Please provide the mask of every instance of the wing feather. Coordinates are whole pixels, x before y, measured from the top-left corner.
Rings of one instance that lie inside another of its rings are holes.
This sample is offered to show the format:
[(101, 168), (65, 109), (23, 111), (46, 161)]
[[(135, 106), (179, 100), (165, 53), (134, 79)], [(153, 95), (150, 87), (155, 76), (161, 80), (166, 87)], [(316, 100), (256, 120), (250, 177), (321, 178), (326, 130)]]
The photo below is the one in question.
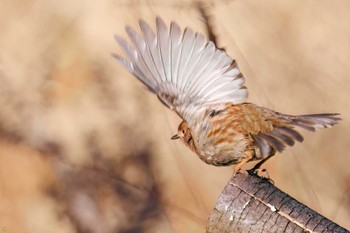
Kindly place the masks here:
[[(151, 91), (155, 91), (156, 83), (151, 81), (148, 77), (152, 77), (150, 76), (146, 76), (143, 70), (142, 71), (142, 66), (140, 62), (139, 63), (138, 61), (139, 57), (138, 53), (123, 39), (117, 36), (115, 37), (123, 49), (129, 56), (129, 60), (124, 58), (114, 53), (114, 57), (122, 64), (132, 73), (139, 78), (139, 80), (143, 82)], [(134, 66), (135, 62), (138, 62), (138, 65), (139, 66)]]
[(177, 23), (172, 22), (170, 28), (171, 48), (171, 74), (172, 74), (171, 78), (171, 82), (174, 83), (176, 82), (178, 75), (178, 68), (180, 63), (181, 53), (181, 49), (182, 45), (181, 43), (182, 39), (182, 35), (180, 27), (176, 24)]
[(147, 64), (151, 66), (152, 62), (156, 69), (156, 74), (161, 82), (166, 79), (161, 59), (159, 55), (158, 48), (158, 42), (156, 37), (154, 33), (150, 27), (145, 21), (141, 20), (140, 20), (139, 24), (142, 32), (144, 36), (146, 44), (146, 48), (147, 46), (150, 56), (150, 60), (147, 60)]
[(222, 66), (221, 61), (222, 63), (222, 58), (218, 52), (219, 51), (216, 51), (208, 63), (205, 67), (205, 68), (201, 73), (197, 74), (198, 79), (197, 77), (196, 83), (192, 84), (192, 89), (196, 95), (204, 89), (201, 87), (212, 80), (215, 80), (215, 76), (219, 76), (220, 72), (221, 72), (220, 67)]
[[(201, 58), (203, 50), (205, 49), (205, 39), (203, 35), (196, 33), (195, 36), (194, 46), (192, 51), (191, 56), (189, 61), (190, 65), (187, 70), (183, 77), (179, 77), (183, 80), (181, 83), (180, 88), (182, 91), (186, 91), (187, 86), (188, 82), (194, 74), (196, 68)], [(185, 32), (186, 33), (187, 29)]]
[(213, 57), (215, 53), (215, 47), (213, 43), (211, 42), (209, 42), (206, 46), (198, 63), (196, 66), (195, 70), (193, 70), (193, 76), (192, 74), (191, 78), (188, 78), (188, 82), (186, 84), (186, 91), (189, 91), (187, 92), (191, 93), (194, 91), (194, 88), (198, 82), (200, 82), (202, 77), (207, 74), (204, 72), (212, 60)]
[(209, 89), (219, 81), (220, 83), (220, 81), (224, 82), (226, 80), (224, 79), (232, 80), (232, 78), (230, 77), (220, 76), (220, 75), (223, 71), (223, 63), (225, 58), (222, 56), (216, 59), (212, 59), (217, 61), (217, 63), (215, 67), (212, 67), (211, 71), (210, 72), (209, 71), (207, 76), (203, 77), (203, 81), (199, 83), (196, 87), (197, 92), (195, 93), (198, 95), (205, 95), (207, 91), (207, 89)]
[(136, 31), (129, 27), (126, 27), (126, 30), (131, 40), (137, 49), (137, 54), (139, 58), (137, 61), (138, 61), (138, 65), (137, 67), (142, 71), (143, 75), (142, 79), (147, 79), (147, 77), (152, 77), (150, 78), (154, 80), (155, 83), (161, 82), (159, 81), (161, 80), (157, 74), (157, 71), (155, 66), (153, 62), (147, 62), (151, 60), (153, 60), (152, 59), (149, 52), (147, 47), (144, 41)]
[(183, 90), (184, 84), (187, 80), (183, 77), (186, 77), (187, 73), (190, 68), (189, 66), (191, 66), (190, 61), (192, 57), (195, 43), (195, 39), (194, 41), (195, 36), (194, 32), (190, 29), (186, 29), (184, 33), (182, 44), (181, 53), (180, 63), (178, 69), (177, 83), (179, 88), (179, 89)]
[(158, 43), (157, 43), (159, 51), (159, 55), (162, 62), (162, 66), (164, 70), (166, 80), (171, 82), (171, 53), (170, 55), (171, 42), (169, 32), (164, 22), (159, 18), (157, 18), (156, 23), (158, 29), (157, 33), (157, 37)]
[(124, 58), (119, 55), (114, 55), (114, 57), (153, 92), (158, 95), (159, 98), (165, 105), (174, 110), (185, 120), (191, 125), (191, 120), (195, 114), (201, 111), (203, 106), (209, 104), (216, 104), (227, 103), (238, 104), (246, 101), (248, 92), (244, 85), (244, 80), (237, 66), (233, 65), (234, 61), (223, 51), (216, 48), (213, 42), (207, 42), (202, 34), (193, 32), (190, 28), (186, 28), (183, 33), (177, 23), (172, 22), (168, 30), (166, 25), (162, 19), (156, 18), (156, 32), (144, 21), (140, 19), (139, 23), (142, 33), (140, 34), (130, 27), (125, 28), (133, 46), (117, 35), (116, 40), (120, 45), (128, 58)]

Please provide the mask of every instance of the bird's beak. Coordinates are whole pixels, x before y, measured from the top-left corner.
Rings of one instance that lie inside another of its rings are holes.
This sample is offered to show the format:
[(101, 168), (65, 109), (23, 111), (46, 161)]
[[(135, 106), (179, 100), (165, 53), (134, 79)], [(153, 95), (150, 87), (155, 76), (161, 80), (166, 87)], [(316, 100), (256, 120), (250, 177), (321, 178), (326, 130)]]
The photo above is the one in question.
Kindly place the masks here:
[(178, 134), (177, 134), (173, 136), (172, 135), (171, 140), (175, 140), (180, 138)]

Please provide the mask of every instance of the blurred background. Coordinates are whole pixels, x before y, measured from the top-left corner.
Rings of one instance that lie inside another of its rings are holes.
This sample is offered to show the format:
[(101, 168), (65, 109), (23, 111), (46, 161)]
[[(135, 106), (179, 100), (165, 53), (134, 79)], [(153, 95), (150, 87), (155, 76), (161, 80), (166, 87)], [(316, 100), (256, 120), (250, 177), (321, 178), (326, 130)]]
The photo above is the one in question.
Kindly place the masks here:
[(216, 167), (205, 164), (179, 141), (170, 141), (181, 119), (161, 104), (158, 99), (111, 57), (111, 53), (123, 53), (113, 38), (116, 33), (126, 37), (125, 24), (138, 28), (138, 19), (143, 18), (154, 27), (156, 15), (161, 16), (168, 25), (175, 19), (183, 29), (188, 26), (207, 35), (203, 11), (208, 16), (219, 46), (224, 48), (237, 62), (246, 78), (250, 93), (249, 101), (284, 113), (295, 114), (338, 112), (342, 114), (343, 122), (333, 128), (313, 133), (302, 132), (306, 140), (276, 156), (264, 165), (268, 170), (277, 187), (344, 227), (350, 229), (350, 156), (349, 152), (350, 108), (350, 65), (350, 2), (346, 0), (332, 1), (299, 0), (173, 1), (112, 0), (94, 1), (13, 0), (0, 2), (0, 233), (44, 232), (203, 232), (209, 215), (220, 193), (232, 175), (232, 167)]

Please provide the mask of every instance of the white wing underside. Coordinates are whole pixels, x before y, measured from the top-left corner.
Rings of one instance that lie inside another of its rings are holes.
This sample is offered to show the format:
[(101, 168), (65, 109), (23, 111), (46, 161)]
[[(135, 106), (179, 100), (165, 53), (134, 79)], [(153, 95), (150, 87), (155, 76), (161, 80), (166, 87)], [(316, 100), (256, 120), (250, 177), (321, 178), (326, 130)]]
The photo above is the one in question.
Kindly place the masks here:
[(153, 92), (158, 95), (159, 99), (167, 106), (178, 113), (183, 119), (190, 123), (192, 118), (202, 110), (204, 105), (232, 103), (232, 104), (238, 104), (246, 101), (248, 92), (244, 85), (244, 78), (240, 73), (238, 67), (233, 65), (233, 60), (223, 51), (216, 48), (213, 42), (207, 42), (202, 34), (194, 32), (187, 27), (183, 33), (180, 28), (176, 23), (172, 22), (169, 30), (161, 19), (157, 17), (156, 22), (157, 30), (156, 35), (145, 21), (140, 20), (140, 27), (142, 32), (142, 36), (130, 27), (125, 27), (133, 46), (117, 35), (116, 39), (127, 55), (127, 59), (115, 54), (114, 57)]

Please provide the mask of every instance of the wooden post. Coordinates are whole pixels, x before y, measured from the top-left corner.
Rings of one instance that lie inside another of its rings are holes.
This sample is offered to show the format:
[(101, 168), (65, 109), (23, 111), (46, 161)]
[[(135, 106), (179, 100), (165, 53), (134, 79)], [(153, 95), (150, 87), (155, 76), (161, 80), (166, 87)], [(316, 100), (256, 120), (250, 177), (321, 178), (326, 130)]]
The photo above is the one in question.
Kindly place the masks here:
[(304, 205), (280, 190), (267, 180), (252, 174), (245, 174), (237, 173), (227, 184), (217, 201), (216, 206), (208, 218), (207, 233), (243, 232), (260, 233), (273, 232), (327, 232), (348, 233), (350, 232), (341, 227), (330, 220)]

